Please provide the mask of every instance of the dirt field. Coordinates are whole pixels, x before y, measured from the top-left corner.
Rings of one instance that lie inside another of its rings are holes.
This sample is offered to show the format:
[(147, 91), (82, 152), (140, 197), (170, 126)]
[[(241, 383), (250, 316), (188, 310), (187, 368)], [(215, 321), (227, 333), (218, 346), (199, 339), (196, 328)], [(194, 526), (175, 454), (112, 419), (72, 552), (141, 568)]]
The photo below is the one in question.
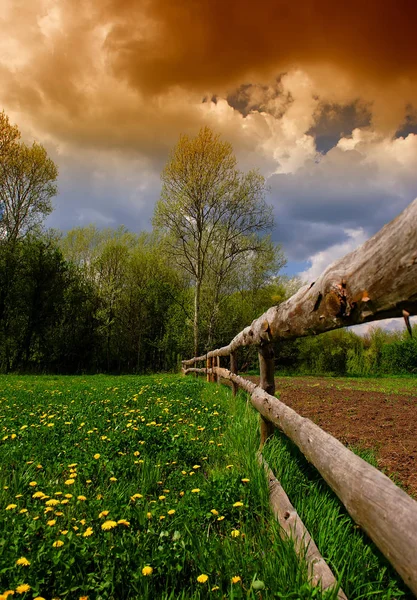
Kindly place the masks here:
[(348, 446), (352, 447), (371, 448), (375, 451), (380, 469), (391, 475), (412, 495), (417, 499), (417, 379), (396, 378), (382, 379), (362, 379), (303, 377), (284, 377), (276, 379), (276, 391), (281, 400), (303, 416), (307, 417)]

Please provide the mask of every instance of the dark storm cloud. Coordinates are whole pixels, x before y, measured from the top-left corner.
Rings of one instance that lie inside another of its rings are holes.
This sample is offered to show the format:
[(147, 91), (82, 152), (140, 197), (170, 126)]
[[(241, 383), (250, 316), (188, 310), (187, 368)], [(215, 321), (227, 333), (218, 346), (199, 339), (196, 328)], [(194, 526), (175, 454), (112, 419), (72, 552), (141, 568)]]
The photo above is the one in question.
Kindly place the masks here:
[(342, 105), (325, 103), (321, 104), (315, 116), (315, 124), (306, 133), (313, 136), (315, 139), (317, 150), (321, 153), (326, 153), (337, 144), (340, 138), (349, 136), (355, 128), (360, 128), (369, 126), (371, 122), (371, 118), (370, 107), (357, 102)]

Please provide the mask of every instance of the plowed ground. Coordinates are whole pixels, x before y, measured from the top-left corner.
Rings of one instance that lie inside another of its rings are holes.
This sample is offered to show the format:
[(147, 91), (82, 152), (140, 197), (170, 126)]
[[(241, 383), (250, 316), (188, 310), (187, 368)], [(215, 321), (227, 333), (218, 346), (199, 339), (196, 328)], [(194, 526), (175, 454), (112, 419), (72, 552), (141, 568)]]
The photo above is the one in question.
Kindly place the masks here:
[[(417, 498), (417, 378), (361, 379), (305, 377), (281, 377), (276, 379), (276, 395), (286, 404), (303, 416), (307, 417), (349, 447), (373, 449), (380, 469), (395, 479), (408, 493)], [(251, 380), (260, 380), (251, 376)]]

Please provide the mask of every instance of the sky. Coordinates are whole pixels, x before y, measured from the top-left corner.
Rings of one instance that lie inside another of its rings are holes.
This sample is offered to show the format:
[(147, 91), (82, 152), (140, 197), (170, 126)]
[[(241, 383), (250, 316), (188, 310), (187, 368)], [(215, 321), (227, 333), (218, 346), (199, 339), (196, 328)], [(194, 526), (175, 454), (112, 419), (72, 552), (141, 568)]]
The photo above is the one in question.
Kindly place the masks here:
[(329, 263), (357, 247), (393, 218), (417, 196), (417, 46), (416, 41), (417, 3), (413, 0), (354, 0), (344, 3), (327, 0), (264, 0), (256, 4), (245, 0), (9, 0), (2, 0), (0, 19), (0, 107), (19, 127), (25, 139), (41, 141), (59, 167), (59, 194), (47, 225), (64, 230), (93, 223), (100, 227), (124, 225), (134, 232), (150, 228), (153, 209), (161, 190), (160, 173), (181, 133), (195, 136), (201, 126), (208, 125), (232, 144), (241, 170), (258, 168), (268, 182), (268, 202), (274, 206), (275, 223), (273, 239), (282, 244), (288, 261), (287, 274), (300, 274), (305, 281), (314, 280)]

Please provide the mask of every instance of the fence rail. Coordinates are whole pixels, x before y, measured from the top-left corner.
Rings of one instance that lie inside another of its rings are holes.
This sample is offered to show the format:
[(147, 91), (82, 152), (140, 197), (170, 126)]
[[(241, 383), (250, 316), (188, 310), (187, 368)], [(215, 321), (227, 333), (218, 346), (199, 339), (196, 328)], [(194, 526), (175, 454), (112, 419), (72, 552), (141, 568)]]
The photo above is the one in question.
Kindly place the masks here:
[[(342, 327), (389, 317), (403, 316), (409, 326), (408, 317), (417, 312), (417, 198), (402, 213), (359, 248), (331, 265), (314, 283), (301, 289), (283, 304), (271, 308), (242, 331), (226, 346), (211, 351), (204, 355), (183, 361), (183, 373), (205, 373), (209, 380), (224, 378), (232, 382), (233, 394), (239, 387), (249, 392), (252, 404), (261, 415), (261, 448), (276, 426), (285, 433), (317, 469), (342, 502), (351, 516), (364, 530), (388, 559), (411, 590), (417, 597), (417, 503), (386, 476), (350, 451), (337, 440), (308, 419), (302, 417), (274, 397), (275, 389), (273, 341), (289, 339), (320, 333)], [(260, 368), (260, 386), (237, 375), (236, 350), (247, 345), (257, 345)], [(230, 370), (220, 367), (220, 357), (230, 356)], [(206, 366), (199, 368), (191, 366), (201, 362)]]

